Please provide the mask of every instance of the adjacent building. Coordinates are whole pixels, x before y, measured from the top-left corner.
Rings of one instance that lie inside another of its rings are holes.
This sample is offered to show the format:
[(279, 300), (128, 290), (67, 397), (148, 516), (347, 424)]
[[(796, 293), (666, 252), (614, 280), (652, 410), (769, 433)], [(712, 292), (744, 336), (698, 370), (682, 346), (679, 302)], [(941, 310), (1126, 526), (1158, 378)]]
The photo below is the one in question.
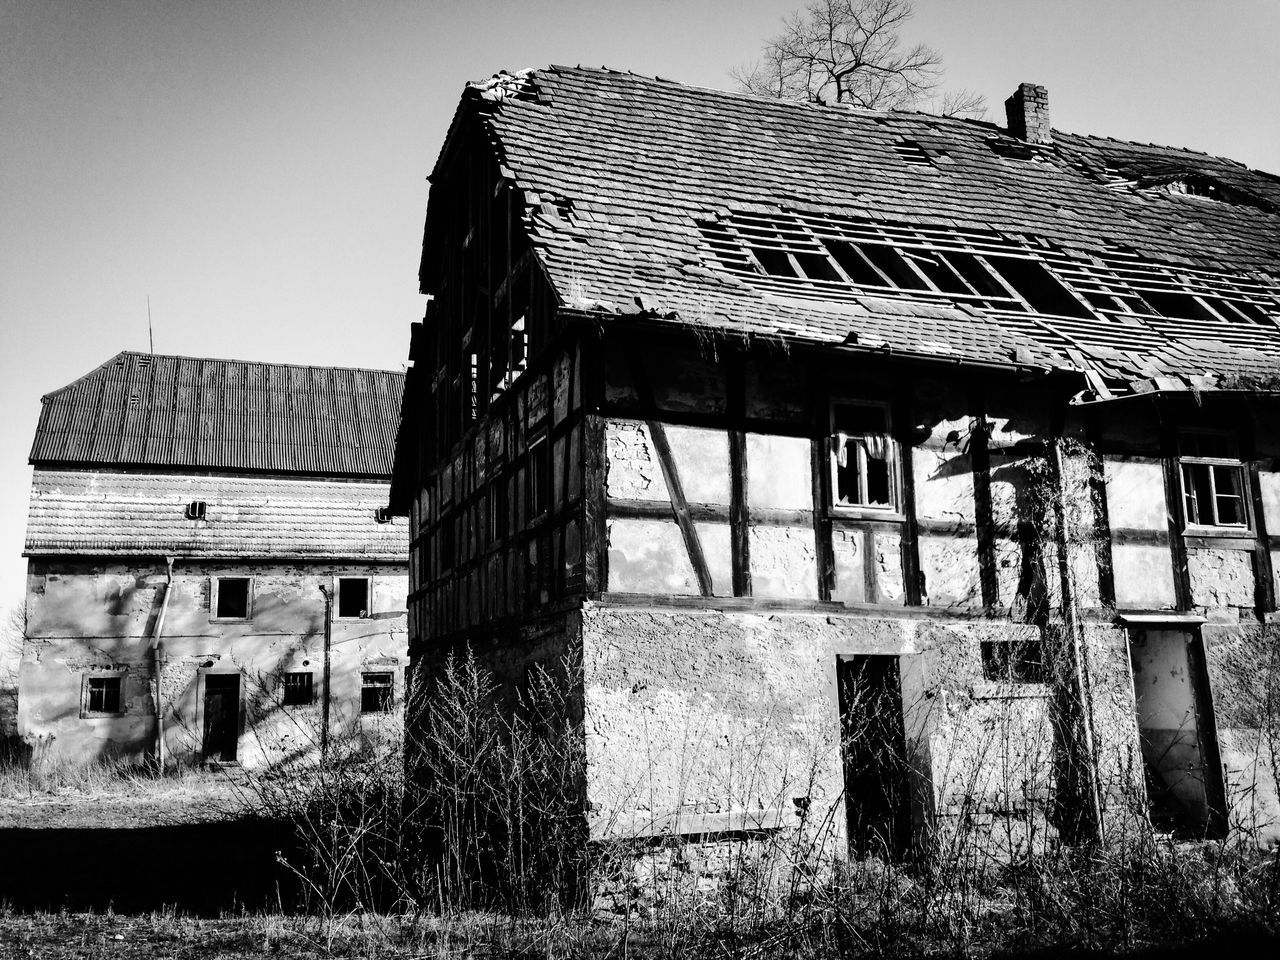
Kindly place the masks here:
[(470, 648), (516, 693), (537, 667), (565, 664), (588, 765), (579, 798), (594, 835), (728, 833), (832, 822), (854, 846), (899, 852), (922, 839), (974, 829), (1018, 844), (1042, 836), (1114, 836), (1147, 823), (1188, 835), (1277, 836), (1276, 706), (1280, 629), (1275, 622), (1280, 515), (1280, 179), (1204, 153), (1052, 131), (1045, 89), (1024, 83), (1007, 102), (1007, 124), (759, 99), (607, 70), (555, 67), (499, 76), (467, 87), (432, 174), (420, 275), (427, 315), (414, 329), (391, 507), (411, 519), (410, 662), (425, 691), (446, 656)]
[(231, 361), (124, 352), (44, 399), (30, 458), (34, 468), (25, 551), (28, 561), (25, 640), (20, 671), (19, 728), (35, 752), (79, 763), (116, 757), (162, 758), (167, 764), (205, 762), (264, 764), (313, 755), (323, 741), (364, 744), (381, 736), (403, 698), (406, 643), (407, 524), (387, 512), (388, 484), (404, 377), (398, 372)]

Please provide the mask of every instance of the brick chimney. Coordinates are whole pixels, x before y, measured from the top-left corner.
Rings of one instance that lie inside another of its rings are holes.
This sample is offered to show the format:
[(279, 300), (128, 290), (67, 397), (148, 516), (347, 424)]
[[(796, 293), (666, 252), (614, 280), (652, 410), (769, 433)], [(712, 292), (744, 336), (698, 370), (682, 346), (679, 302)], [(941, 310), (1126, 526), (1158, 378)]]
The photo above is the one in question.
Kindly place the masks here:
[(1009, 132), (1012, 136), (1030, 143), (1043, 144), (1051, 144), (1052, 140), (1048, 108), (1047, 88), (1029, 83), (1022, 83), (1014, 94), (1005, 101), (1005, 107)]

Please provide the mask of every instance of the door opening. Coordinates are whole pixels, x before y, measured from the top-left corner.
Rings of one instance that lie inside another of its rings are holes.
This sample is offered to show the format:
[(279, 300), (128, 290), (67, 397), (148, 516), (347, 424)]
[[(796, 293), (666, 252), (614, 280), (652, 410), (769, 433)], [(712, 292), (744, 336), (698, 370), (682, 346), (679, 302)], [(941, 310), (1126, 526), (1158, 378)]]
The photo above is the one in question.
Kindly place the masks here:
[(204, 726), (203, 759), (227, 762), (235, 762), (239, 731), (239, 684), (240, 678), (238, 674), (211, 674), (204, 675)]
[(1151, 820), (1157, 829), (1194, 837), (1222, 836), (1225, 826), (1225, 791), (1201, 637), (1183, 629), (1131, 629), (1129, 645), (1133, 671), (1136, 710)]
[(858, 857), (879, 856), (898, 860), (908, 853), (911, 843), (910, 781), (905, 736), (899, 657), (884, 655), (858, 655), (838, 658), (837, 671), (848, 832), (851, 852)]

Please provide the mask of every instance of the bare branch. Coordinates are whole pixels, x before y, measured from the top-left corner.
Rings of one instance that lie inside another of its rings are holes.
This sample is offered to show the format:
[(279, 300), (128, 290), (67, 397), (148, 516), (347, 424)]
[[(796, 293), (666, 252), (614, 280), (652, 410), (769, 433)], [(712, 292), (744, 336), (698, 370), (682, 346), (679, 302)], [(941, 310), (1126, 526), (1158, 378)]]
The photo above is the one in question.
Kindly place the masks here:
[[(942, 58), (938, 52), (922, 43), (904, 49), (899, 31), (913, 15), (911, 0), (811, 0), (807, 7), (784, 18), (782, 33), (765, 44), (761, 60), (749, 67), (730, 72), (743, 90), (765, 96), (821, 102), (847, 102), (864, 108), (885, 109), (917, 107), (932, 100), (942, 81)], [(949, 116), (970, 116), (985, 111), (985, 102), (975, 94), (964, 91), (937, 99)]]

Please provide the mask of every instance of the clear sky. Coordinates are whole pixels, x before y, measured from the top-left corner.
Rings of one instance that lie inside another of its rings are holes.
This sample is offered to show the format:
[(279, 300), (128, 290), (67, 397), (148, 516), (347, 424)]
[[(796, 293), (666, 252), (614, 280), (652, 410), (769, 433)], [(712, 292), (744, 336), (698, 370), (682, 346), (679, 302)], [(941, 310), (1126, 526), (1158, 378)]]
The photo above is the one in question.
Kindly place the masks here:
[[(728, 69), (751, 59), (795, 3), (784, 0), (437, 0), (433, 2), (176, 0), (0, 0), (0, 592), (0, 609), (20, 601), (25, 563), (21, 556), (30, 473), (26, 460), (42, 395), (77, 378), (122, 349), (146, 349), (149, 294), (158, 352), (278, 361), (397, 368), (406, 357), (408, 324), (423, 314), (416, 282), (428, 174), (464, 83), (497, 71), (553, 63), (604, 65), (711, 87), (731, 87)], [(928, 42), (944, 54), (948, 84), (980, 91), (1001, 123), (1003, 99), (1023, 80), (1048, 86), (1053, 126), (1063, 130), (1192, 147), (1280, 173), (1280, 0), (918, 0), (907, 38)]]

